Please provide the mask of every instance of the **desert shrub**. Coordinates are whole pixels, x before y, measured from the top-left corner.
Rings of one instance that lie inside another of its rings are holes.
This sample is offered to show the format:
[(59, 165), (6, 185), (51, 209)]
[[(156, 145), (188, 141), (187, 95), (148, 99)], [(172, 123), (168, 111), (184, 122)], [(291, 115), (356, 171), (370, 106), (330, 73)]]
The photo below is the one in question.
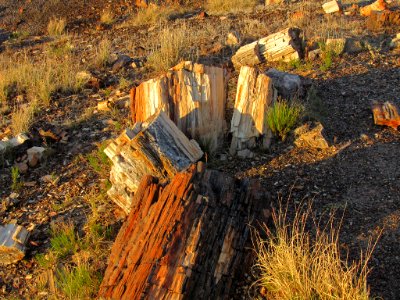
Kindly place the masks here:
[(278, 135), (282, 140), (286, 139), (287, 135), (293, 128), (296, 124), (303, 111), (303, 106), (298, 103), (299, 102), (293, 101), (289, 102), (285, 100), (278, 99), (273, 105), (267, 112), (267, 123), (273, 134)]
[(33, 122), (34, 118), (34, 114), (37, 107), (35, 102), (24, 105), (25, 106), (16, 107), (13, 112), (11, 116), (11, 129), (13, 134), (16, 135), (20, 133), (28, 132), (29, 129)]
[(250, 11), (254, 9), (258, 3), (258, 1), (256, 0), (208, 0), (206, 6), (207, 10), (212, 13), (219, 14), (227, 13), (231, 12), (233, 13), (237, 12)]
[(161, 30), (156, 40), (159, 42), (159, 45), (154, 45), (152, 53), (149, 55), (147, 63), (152, 68), (157, 71), (165, 71), (179, 63), (180, 61), (193, 59), (195, 55), (192, 51), (191, 47), (191, 41), (189, 36), (188, 38), (188, 29), (185, 24), (176, 28), (172, 28), (166, 27)]
[[(257, 256), (257, 262), (255, 266), (260, 275), (257, 284), (266, 289), (268, 299), (352, 299), (356, 300), (369, 299), (369, 289), (367, 285), (367, 276), (370, 271), (367, 265), (374, 247), (369, 247), (364, 257), (361, 253), (361, 261), (349, 263), (340, 256), (339, 237), (339, 226), (335, 226), (332, 216), (326, 226), (320, 226), (322, 220), (317, 220), (312, 215), (311, 206), (305, 209), (298, 209), (293, 220), (288, 218), (287, 211), (281, 208), (273, 213), (274, 230), (270, 230), (266, 225), (264, 228), (267, 238), (263, 240), (257, 232), (255, 236), (255, 241)], [(306, 230), (311, 223), (313, 232)]]
[(47, 27), (47, 31), (50, 36), (59, 36), (63, 34), (66, 26), (66, 21), (64, 18), (56, 19), (58, 18), (54, 18), (50, 20)]

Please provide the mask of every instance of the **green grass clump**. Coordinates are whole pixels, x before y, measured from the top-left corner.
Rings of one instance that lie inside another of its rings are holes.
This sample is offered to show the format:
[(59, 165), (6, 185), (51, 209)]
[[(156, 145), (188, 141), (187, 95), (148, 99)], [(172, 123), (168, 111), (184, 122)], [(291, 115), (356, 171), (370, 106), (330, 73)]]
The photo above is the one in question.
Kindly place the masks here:
[(20, 173), (18, 167), (12, 167), (11, 170), (11, 178), (12, 182), (11, 184), (11, 188), (13, 191), (17, 191), (20, 190), (23, 184), (20, 181)]
[(287, 135), (293, 128), (296, 124), (301, 116), (304, 110), (303, 106), (294, 101), (290, 102), (283, 100), (278, 99), (268, 111), (267, 114), (267, 123), (273, 134), (278, 135), (282, 140), (286, 139)]
[(58, 257), (63, 258), (69, 255), (74, 253), (79, 246), (79, 241), (76, 235), (73, 224), (62, 224), (59, 226), (52, 225), (51, 232), (52, 237), (50, 241), (51, 243), (51, 247), (54, 252)]

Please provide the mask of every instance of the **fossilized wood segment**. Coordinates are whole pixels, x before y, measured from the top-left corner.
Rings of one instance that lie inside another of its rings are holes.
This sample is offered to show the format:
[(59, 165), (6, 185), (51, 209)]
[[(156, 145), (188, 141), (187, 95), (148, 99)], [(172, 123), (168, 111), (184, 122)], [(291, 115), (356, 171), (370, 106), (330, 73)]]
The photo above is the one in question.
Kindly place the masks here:
[(238, 49), (238, 50), (232, 58), (232, 61), (235, 66), (253, 66), (265, 61), (284, 61), (286, 62), (304, 57), (304, 52), (301, 37), (301, 30), (297, 28), (287, 28), (285, 29), (258, 40), (250, 44), (248, 44)]
[(121, 229), (113, 246), (104, 278), (99, 291), (99, 298), (104, 299), (226, 299), (229, 295), (233, 277), (242, 262), (244, 247), (249, 235), (249, 224), (252, 220), (255, 203), (259, 203), (263, 197), (258, 180), (239, 182), (225, 174), (217, 171), (207, 170), (199, 163), (188, 170), (177, 174), (167, 186), (163, 187), (151, 176), (144, 177), (134, 198), (134, 202), (139, 204), (132, 208), (128, 217)]
[(29, 233), (24, 227), (14, 224), (8, 224), (4, 226), (0, 226), (0, 265), (6, 265), (17, 262), (23, 258), (25, 254), (26, 247), (26, 243), (29, 237)]
[(377, 11), (383, 11), (387, 9), (387, 3), (384, 1), (386, 0), (377, 0), (371, 4), (360, 8), (360, 14), (363, 16), (370, 16), (372, 12)]
[(132, 120), (135, 122), (140, 122), (145, 120), (154, 113), (157, 109), (161, 108), (171, 119), (188, 137), (196, 140), (202, 145), (206, 146), (210, 151), (214, 151), (221, 143), (226, 129), (225, 114), (226, 92), (226, 75), (224, 69), (216, 67), (202, 65), (190, 62), (184, 62), (171, 69), (166, 74), (154, 79), (144, 82), (137, 87), (131, 90), (131, 108)]
[(144, 123), (136, 123), (133, 129), (127, 129), (116, 139), (112, 141), (104, 151), (111, 160), (113, 165), (110, 174), (110, 180), (112, 184), (112, 188), (108, 191), (108, 195), (122, 208), (128, 213), (131, 206), (132, 196), (136, 191), (141, 180), (144, 175), (152, 175), (158, 178), (162, 181), (166, 181), (177, 173), (186, 169), (192, 164), (202, 157), (203, 153), (195, 140), (189, 140), (168, 117), (164, 112), (158, 111)]
[(340, 12), (341, 10), (340, 4), (335, 0), (331, 1), (330, 1), (323, 4), (322, 7), (325, 13), (329, 14), (331, 13)]
[(271, 134), (267, 124), (266, 117), (267, 110), (275, 100), (277, 95), (276, 91), (273, 86), (273, 82), (271, 78), (265, 74), (259, 72), (254, 68), (245, 66), (241, 68), (238, 80), (236, 97), (235, 101), (233, 117), (231, 123), (232, 140), (230, 150), (231, 155), (235, 155), (238, 151), (239, 156), (246, 156), (240, 153), (250, 153), (247, 151), (243, 152), (243, 150), (255, 148), (257, 139), (262, 138), (262, 144), (264, 148), (268, 147), (270, 142)]
[(372, 108), (374, 120), (375, 125), (383, 125), (391, 127), (395, 129), (397, 129), (400, 124), (400, 118), (398, 108), (395, 104), (388, 102), (386, 102), (382, 104), (380, 103), (373, 103)]
[(371, 13), (367, 21), (367, 25), (368, 29), (373, 30), (380, 30), (386, 27), (388, 28), (392, 28), (395, 26), (400, 26), (400, 10), (391, 11), (387, 10), (383, 10), (385, 11), (371, 11)]

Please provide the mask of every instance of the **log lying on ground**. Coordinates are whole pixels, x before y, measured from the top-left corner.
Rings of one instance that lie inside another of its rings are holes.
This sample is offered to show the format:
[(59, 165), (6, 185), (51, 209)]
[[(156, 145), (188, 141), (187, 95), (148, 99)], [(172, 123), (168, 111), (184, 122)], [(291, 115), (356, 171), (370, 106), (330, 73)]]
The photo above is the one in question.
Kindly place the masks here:
[(112, 184), (112, 188), (108, 191), (108, 195), (114, 201), (127, 213), (132, 205), (132, 196), (136, 191), (141, 180), (144, 175), (152, 175), (158, 178), (162, 181), (166, 181), (177, 173), (184, 170), (201, 158), (203, 154), (196, 141), (188, 139), (167, 116), (164, 112), (158, 111), (144, 123), (136, 123), (133, 129), (128, 129), (124, 132), (116, 139), (112, 141), (104, 151), (111, 160), (113, 164), (110, 174), (110, 180)]
[(183, 62), (173, 68), (166, 74), (157, 78), (144, 82), (137, 87), (131, 90), (131, 112), (133, 122), (140, 122), (145, 120), (154, 113), (157, 109), (161, 108), (171, 119), (188, 137), (196, 140), (203, 146), (207, 147), (210, 152), (214, 151), (221, 143), (226, 129), (225, 116), (226, 90), (226, 78), (224, 69), (216, 67), (202, 65), (190, 62)]
[(384, 104), (374, 102), (372, 106), (373, 115), (374, 119), (374, 123), (377, 125), (383, 125), (391, 127), (397, 130), (397, 129), (400, 124), (400, 119), (398, 107), (394, 104), (389, 102), (382, 103)]
[(163, 187), (150, 176), (146, 176), (142, 181), (133, 201), (139, 204), (133, 208), (121, 229), (113, 246), (106, 271), (99, 292), (99, 298), (104, 299), (224, 299), (228, 298), (233, 276), (242, 262), (244, 247), (249, 235), (249, 226), (255, 209), (254, 205), (263, 199), (259, 180), (240, 182), (218, 171), (205, 170), (203, 164), (199, 163), (185, 172), (177, 174), (167, 186)]
[(286, 28), (286, 29), (270, 35), (238, 49), (238, 50), (232, 58), (232, 61), (235, 66), (253, 66), (266, 61), (283, 61), (287, 62), (304, 57), (304, 53), (301, 36), (301, 30), (297, 28)]
[(386, 28), (392, 28), (395, 26), (400, 26), (400, 10), (391, 11), (389, 10), (385, 10), (383, 11), (371, 11), (371, 13), (367, 21), (367, 25), (368, 29), (373, 30), (380, 30)]
[(266, 120), (266, 114), (268, 109), (276, 99), (277, 95), (271, 78), (265, 74), (259, 72), (254, 68), (245, 66), (241, 68), (238, 80), (237, 91), (233, 115), (231, 123), (232, 142), (230, 148), (230, 154), (239, 156), (244, 158), (253, 156), (251, 149), (256, 148), (257, 139), (262, 139), (263, 148), (268, 148), (272, 134), (268, 128)]
[(0, 265), (6, 265), (17, 262), (23, 258), (25, 254), (26, 247), (26, 243), (29, 237), (29, 233), (24, 227), (14, 224), (8, 224), (4, 226), (0, 226)]

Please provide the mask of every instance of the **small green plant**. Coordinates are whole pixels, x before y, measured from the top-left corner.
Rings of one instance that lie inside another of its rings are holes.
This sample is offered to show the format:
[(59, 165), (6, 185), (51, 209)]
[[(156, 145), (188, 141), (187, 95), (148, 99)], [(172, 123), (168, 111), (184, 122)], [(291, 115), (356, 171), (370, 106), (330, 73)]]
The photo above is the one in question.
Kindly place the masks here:
[(110, 165), (110, 162), (107, 156), (104, 152), (104, 149), (107, 147), (108, 143), (106, 142), (102, 142), (104, 143), (99, 144), (96, 150), (92, 151), (91, 153), (87, 155), (87, 160), (89, 164), (93, 169), (95, 171), (100, 174), (102, 174), (108, 170), (108, 166)]
[(87, 263), (82, 263), (74, 267), (69, 267), (67, 266), (58, 270), (57, 275), (57, 283), (62, 292), (70, 299), (93, 299), (94, 294), (97, 290), (100, 283), (100, 275), (93, 272)]
[(14, 191), (18, 191), (24, 185), (22, 184), (24, 183), (20, 182), (20, 173), (18, 167), (12, 167), (11, 170), (11, 181), (12, 179), (11, 189)]
[(56, 226), (52, 223), (51, 232), (52, 237), (50, 241), (52, 249), (57, 256), (61, 258), (64, 258), (69, 255), (74, 253), (79, 247), (79, 242), (75, 232), (73, 224), (69, 223), (70, 224), (63, 224)]
[(325, 72), (331, 68), (333, 64), (333, 60), (336, 55), (334, 47), (328, 47), (325, 43), (324, 45), (323, 43), (319, 45), (321, 49), (321, 53), (322, 65), (320, 66), (320, 70)]
[(273, 134), (278, 135), (283, 140), (285, 140), (288, 134), (296, 124), (301, 115), (304, 110), (303, 106), (298, 103), (294, 101), (289, 102), (285, 100), (278, 99), (268, 111), (267, 114), (267, 123)]
[(66, 21), (64, 18), (56, 19), (58, 18), (54, 18), (50, 20), (47, 27), (47, 31), (50, 36), (61, 36), (64, 32), (66, 25)]

